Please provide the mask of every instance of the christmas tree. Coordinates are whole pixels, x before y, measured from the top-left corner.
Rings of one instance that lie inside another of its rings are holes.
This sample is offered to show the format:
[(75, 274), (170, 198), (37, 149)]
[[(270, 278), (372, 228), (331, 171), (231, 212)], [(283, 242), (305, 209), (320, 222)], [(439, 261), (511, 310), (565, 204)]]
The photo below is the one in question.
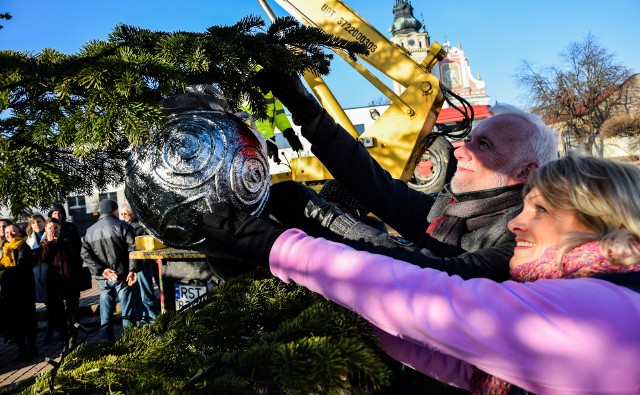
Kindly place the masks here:
[[(157, 105), (162, 98), (183, 92), (187, 85), (208, 83), (222, 90), (233, 109), (247, 99), (255, 115), (264, 114), (265, 98), (253, 82), (258, 65), (295, 74), (310, 69), (322, 75), (329, 74), (331, 56), (323, 51), (328, 47), (346, 51), (351, 56), (367, 52), (361, 44), (349, 42), (300, 25), (291, 18), (280, 18), (267, 28), (259, 17), (248, 17), (231, 26), (213, 26), (205, 32), (156, 32), (123, 25), (116, 27), (107, 40), (88, 42), (78, 54), (66, 55), (49, 48), (36, 55), (13, 51), (0, 51), (0, 174), (0, 205), (8, 207), (16, 217), (33, 207), (43, 208), (66, 199), (68, 195), (83, 194), (123, 180), (124, 164), (130, 148), (145, 142), (151, 127), (160, 127), (165, 120)], [(204, 299), (186, 311), (164, 313), (154, 323), (136, 328), (127, 326), (121, 339), (112, 345), (105, 342), (85, 343), (68, 355), (59, 367), (37, 377), (32, 385), (11, 389), (11, 393), (101, 394), (105, 393), (332, 394), (357, 394), (438, 393), (443, 388), (393, 361), (379, 350), (368, 324), (355, 314), (295, 285), (283, 283), (263, 273), (232, 279), (209, 292)]]
[(140, 393), (297, 394), (326, 393), (368, 393), (389, 384), (390, 370), (384, 363), (385, 358), (377, 348), (368, 324), (355, 315), (299, 287), (271, 278), (258, 279), (242, 277), (233, 279), (209, 292), (205, 297), (187, 310), (163, 313), (154, 323), (137, 328), (127, 326), (121, 339), (113, 345), (103, 342), (83, 344), (65, 358), (51, 383), (53, 370), (38, 377), (32, 387), (25, 389), (23, 393), (45, 393), (52, 383), (56, 393), (75, 394), (102, 393)]
[(212, 84), (222, 91), (233, 108), (237, 108), (241, 100), (248, 100), (255, 115), (264, 115), (265, 102), (262, 94), (252, 81), (259, 66), (295, 73), (310, 69), (323, 75), (329, 73), (331, 56), (323, 51), (328, 47), (347, 51), (351, 57), (366, 52), (362, 45), (330, 36), (317, 29), (301, 26), (291, 17), (278, 19), (267, 28), (262, 18), (250, 16), (231, 26), (212, 26), (205, 32), (157, 32), (124, 25), (117, 26), (106, 41), (95, 40), (85, 44), (78, 54), (68, 55), (47, 48), (37, 55), (9, 50), (0, 50), (0, 206), (8, 207), (16, 219), (32, 208), (47, 208), (73, 195), (88, 194), (122, 182), (124, 174), (123, 167), (130, 147), (144, 142), (151, 127), (160, 125), (165, 120), (157, 104), (164, 97), (180, 93), (190, 84)]

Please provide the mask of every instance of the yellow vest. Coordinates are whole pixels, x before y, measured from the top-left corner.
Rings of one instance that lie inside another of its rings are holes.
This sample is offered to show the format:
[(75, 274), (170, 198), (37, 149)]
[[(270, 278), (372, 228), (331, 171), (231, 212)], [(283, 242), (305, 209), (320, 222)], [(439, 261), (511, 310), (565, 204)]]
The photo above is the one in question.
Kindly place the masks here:
[[(285, 113), (284, 106), (278, 99), (274, 97), (271, 91), (270, 91), (264, 96), (267, 102), (266, 113), (267, 114), (265, 119), (256, 119), (256, 128), (267, 139), (274, 137), (275, 133), (274, 131), (276, 127), (281, 131), (292, 127)], [(244, 105), (243, 110), (250, 114), (252, 114), (248, 107)]]

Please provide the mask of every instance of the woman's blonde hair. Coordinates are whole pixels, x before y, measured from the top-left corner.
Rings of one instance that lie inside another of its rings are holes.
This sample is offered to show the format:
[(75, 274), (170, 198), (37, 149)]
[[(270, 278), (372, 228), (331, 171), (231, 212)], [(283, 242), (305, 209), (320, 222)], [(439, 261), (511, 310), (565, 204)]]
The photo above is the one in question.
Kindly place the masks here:
[(606, 159), (570, 154), (568, 156), (552, 161), (533, 172), (525, 186), (524, 193), (537, 189), (552, 210), (573, 211), (579, 221), (593, 230), (593, 233), (575, 232), (565, 235), (560, 242), (559, 257), (576, 246), (591, 241), (599, 241), (602, 254), (612, 262), (623, 264), (633, 264), (640, 263), (640, 251), (637, 246), (640, 241), (640, 169), (631, 165)]
[(30, 217), (29, 216), (28, 224), (26, 228), (27, 237), (28, 236), (32, 236), (30, 235), (34, 233), (32, 226), (36, 219), (40, 219), (44, 222), (43, 223), (45, 222), (45, 217), (40, 214), (35, 214)]

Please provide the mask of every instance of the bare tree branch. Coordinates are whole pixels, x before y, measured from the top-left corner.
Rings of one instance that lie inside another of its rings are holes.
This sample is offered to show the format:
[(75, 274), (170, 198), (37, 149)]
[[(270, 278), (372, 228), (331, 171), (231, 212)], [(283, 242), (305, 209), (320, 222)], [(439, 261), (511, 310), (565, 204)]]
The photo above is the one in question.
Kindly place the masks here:
[[(624, 85), (632, 75), (632, 70), (616, 62), (615, 55), (600, 45), (596, 37), (590, 33), (581, 41), (570, 43), (559, 55), (559, 64), (537, 68), (530, 62), (523, 61), (521, 69), (515, 77), (518, 85), (525, 90), (523, 97), (532, 110), (548, 122), (553, 124), (562, 132), (566, 148), (578, 148), (589, 154), (602, 154), (602, 140), (601, 129), (603, 124), (615, 114), (628, 111), (630, 102), (629, 91)], [(597, 147), (599, 152), (593, 152)]]

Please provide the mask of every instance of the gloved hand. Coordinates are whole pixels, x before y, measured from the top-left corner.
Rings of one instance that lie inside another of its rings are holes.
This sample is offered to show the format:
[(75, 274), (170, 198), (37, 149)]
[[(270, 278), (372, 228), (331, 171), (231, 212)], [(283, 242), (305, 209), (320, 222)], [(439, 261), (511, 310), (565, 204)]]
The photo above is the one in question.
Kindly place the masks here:
[(226, 203), (217, 203), (212, 206), (212, 212), (203, 214), (202, 220), (197, 232), (207, 240), (197, 247), (200, 251), (206, 254), (208, 250), (216, 250), (236, 256), (241, 259), (252, 262), (256, 266), (268, 266), (268, 260), (271, 249), (277, 238), (285, 231), (271, 221), (253, 216)]
[(291, 147), (294, 151), (301, 151), (303, 150), (303, 146), (299, 138), (295, 133), (295, 132), (292, 128), (288, 128), (281, 132), (282, 133), (289, 143)]
[[(285, 181), (272, 185), (264, 213), (274, 216), (285, 228), (298, 228), (313, 236), (319, 236), (335, 240), (344, 236), (344, 230), (342, 226), (338, 227), (334, 226), (338, 222), (344, 222), (348, 216), (344, 213), (334, 204), (327, 201), (312, 189), (300, 183), (293, 181)], [(343, 220), (335, 222), (339, 218)]]
[(256, 82), (263, 92), (272, 91), (273, 95), (278, 98), (291, 113), (293, 121), (296, 125), (303, 125), (309, 123), (319, 116), (323, 110), (322, 106), (318, 102), (312, 94), (306, 89), (297, 75), (292, 75), (272, 70), (262, 69), (256, 75)]
[(281, 162), (279, 155), (278, 147), (275, 141), (275, 138), (267, 138), (266, 141), (267, 149), (267, 153), (268, 157), (272, 159), (276, 164), (280, 164)]
[(304, 211), (307, 204), (311, 199), (322, 199), (314, 190), (298, 182), (292, 181), (284, 181), (272, 185), (270, 189), (269, 198), (266, 204), (263, 214), (268, 214), (274, 216), (285, 228), (298, 228), (308, 232), (307, 224), (310, 222), (304, 215)]

